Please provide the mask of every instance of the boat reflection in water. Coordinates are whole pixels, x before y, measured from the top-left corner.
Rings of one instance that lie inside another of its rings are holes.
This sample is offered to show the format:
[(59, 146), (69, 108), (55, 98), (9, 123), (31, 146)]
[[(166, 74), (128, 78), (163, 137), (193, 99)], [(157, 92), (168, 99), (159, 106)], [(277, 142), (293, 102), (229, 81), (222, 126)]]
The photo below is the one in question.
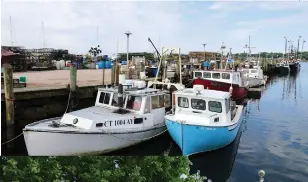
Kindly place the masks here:
[(191, 169), (191, 173), (195, 173), (199, 170), (200, 170), (200, 174), (201, 176), (205, 176), (213, 181), (227, 181), (231, 173), (238, 149), (243, 128), (244, 128), (245, 123), (242, 123), (240, 130), (237, 135), (235, 139), (232, 143), (225, 147), (221, 149), (210, 152), (207, 152), (194, 155), (190, 156), (189, 158), (192, 163)]

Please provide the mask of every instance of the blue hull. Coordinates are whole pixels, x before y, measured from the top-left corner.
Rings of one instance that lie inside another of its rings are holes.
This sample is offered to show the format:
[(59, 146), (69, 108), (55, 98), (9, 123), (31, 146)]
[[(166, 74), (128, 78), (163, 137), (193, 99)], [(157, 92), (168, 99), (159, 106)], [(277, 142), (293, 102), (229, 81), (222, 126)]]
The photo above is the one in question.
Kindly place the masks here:
[(169, 133), (173, 139), (181, 149), (183, 155), (185, 156), (208, 151), (214, 150), (225, 147), (232, 142), (235, 138), (237, 134), (241, 124), (241, 120), (234, 125), (230, 126), (222, 127), (209, 127), (192, 125), (188, 125), (182, 124), (166, 119), (166, 124)]

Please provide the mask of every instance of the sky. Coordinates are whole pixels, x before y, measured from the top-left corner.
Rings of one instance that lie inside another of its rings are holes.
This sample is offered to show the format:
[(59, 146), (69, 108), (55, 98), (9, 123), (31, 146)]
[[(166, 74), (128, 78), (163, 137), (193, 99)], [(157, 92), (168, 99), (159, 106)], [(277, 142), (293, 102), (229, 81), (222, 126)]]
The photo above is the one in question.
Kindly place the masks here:
[[(243, 52), (245, 44), (248, 44), (248, 37), (251, 36), (252, 53), (267, 51), (284, 52), (284, 36), (293, 40), (296, 46), (299, 34), (307, 41), (306, 51), (308, 47), (308, 2), (298, 1), (245, 1), (158, 1), (82, 1), (64, 0), (54, 1), (2, 0), (1, 19), (1, 45), (15, 45), (23, 46), (27, 48), (42, 48), (45, 41), (45, 47), (64, 49), (68, 49), (70, 53), (79, 54), (86, 54), (90, 47), (100, 44), (103, 54), (113, 55), (117, 52), (127, 52), (127, 38), (124, 33), (129, 30), (132, 34), (129, 39), (129, 52), (153, 52), (155, 48), (147, 41), (150, 37), (157, 48), (167, 47), (180, 48), (182, 53), (187, 53), (191, 51), (203, 51), (203, 44), (207, 44), (206, 51), (218, 51), (223, 41), (227, 48), (232, 48), (232, 52)], [(12, 42), (11, 39), (10, 30), (12, 30)], [(10, 29), (10, 15), (12, 24)]]

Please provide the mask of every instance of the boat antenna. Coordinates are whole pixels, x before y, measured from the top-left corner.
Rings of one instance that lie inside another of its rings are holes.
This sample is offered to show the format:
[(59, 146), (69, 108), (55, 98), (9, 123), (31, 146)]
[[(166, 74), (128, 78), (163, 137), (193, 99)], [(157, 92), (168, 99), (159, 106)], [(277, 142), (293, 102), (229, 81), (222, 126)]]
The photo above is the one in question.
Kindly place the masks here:
[(116, 52), (117, 50), (116, 55), (116, 59), (114, 65), (115, 63), (115, 67), (114, 82), (114, 87), (116, 83), (117, 72), (118, 64), (118, 49), (119, 39), (117, 36), (117, 45)]
[[(231, 73), (232, 76), (230, 77), (231, 79), (231, 85), (229, 89), (230, 94), (232, 95), (233, 89), (233, 75), (234, 63), (234, 59), (233, 61), (231, 57), (232, 68)], [(233, 48), (230, 48), (230, 52), (228, 58), (230, 56), (231, 58), (230, 54), (231, 56), (231, 49)]]

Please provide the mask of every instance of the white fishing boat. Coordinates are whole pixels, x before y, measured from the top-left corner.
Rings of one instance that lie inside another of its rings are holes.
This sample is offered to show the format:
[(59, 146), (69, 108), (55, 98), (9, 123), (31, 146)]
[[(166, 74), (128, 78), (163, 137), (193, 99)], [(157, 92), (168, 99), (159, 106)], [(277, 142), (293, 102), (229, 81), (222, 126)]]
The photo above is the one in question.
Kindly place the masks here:
[(234, 104), (236, 102), (231, 102), (230, 93), (226, 92), (204, 89), (203, 85), (194, 85), (194, 88), (187, 88), (174, 92), (172, 104), (175, 100), (175, 105), (172, 109), (173, 113), (165, 115), (166, 125), (169, 133), (181, 150), (183, 155), (189, 155), (218, 149), (226, 146), (232, 142), (235, 138), (241, 125), (243, 106)]
[(249, 88), (254, 87), (258, 87), (266, 84), (267, 78), (268, 77), (263, 74), (263, 70), (260, 66), (256, 66), (256, 67), (245, 69), (240, 70), (244, 72), (244, 77), (246, 78), (247, 84), (247, 85)]
[[(64, 114), (63, 117), (53, 118), (36, 122), (28, 125), (23, 130), (24, 138), (29, 156), (57, 156), (80, 155), (95, 155), (109, 152), (134, 145), (150, 139), (161, 134), (167, 130), (164, 122), (165, 110), (170, 100), (170, 93), (166, 94), (160, 90), (151, 88), (144, 88), (146, 83), (138, 82), (139, 87), (126, 88), (123, 93), (122, 102), (118, 96), (120, 96), (117, 88), (99, 88), (96, 100), (94, 106), (84, 109)], [(123, 84), (128, 86), (131, 84)]]

